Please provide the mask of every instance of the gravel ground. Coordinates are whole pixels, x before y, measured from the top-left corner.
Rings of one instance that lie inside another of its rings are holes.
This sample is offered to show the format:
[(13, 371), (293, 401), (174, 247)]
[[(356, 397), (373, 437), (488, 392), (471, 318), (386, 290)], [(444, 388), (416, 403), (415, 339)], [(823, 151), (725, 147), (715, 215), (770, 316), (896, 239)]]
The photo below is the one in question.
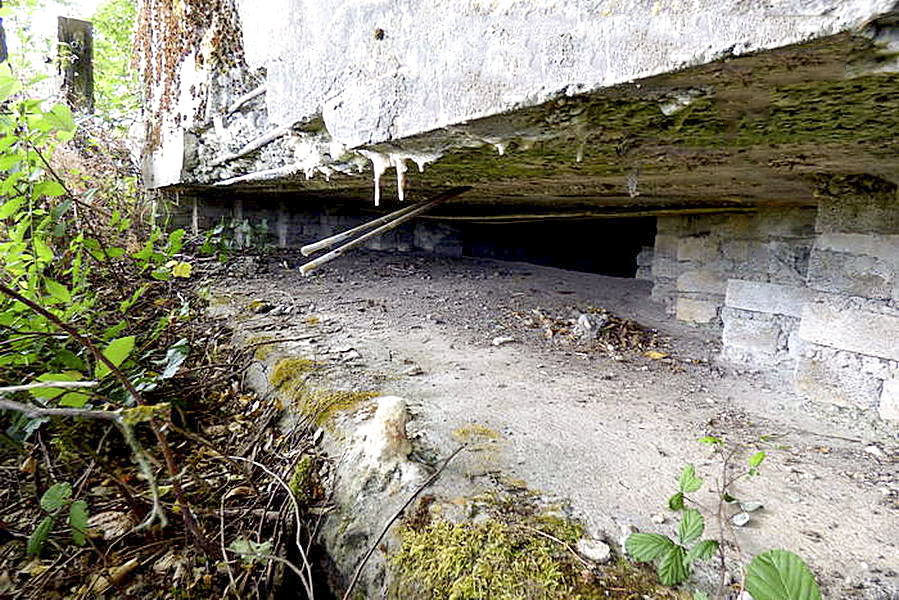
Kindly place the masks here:
[[(649, 299), (649, 282), (481, 259), (449, 259), (430, 255), (358, 252), (305, 279), (296, 271), (301, 258), (290, 253), (263, 259), (243, 259), (213, 293), (264, 313), (268, 335), (305, 328), (316, 336), (297, 342), (308, 354), (342, 365), (346, 388), (370, 389), (407, 398), (413, 417), (409, 427), (419, 459), (430, 461), (447, 454), (467, 435), (488, 442), (454, 462), (440, 492), (452, 496), (454, 482), (489, 483), (538, 491), (545, 499), (563, 501), (594, 535), (615, 545), (629, 528), (673, 534), (677, 522), (665, 506), (682, 466), (691, 462), (711, 482), (721, 473), (721, 460), (697, 439), (710, 434), (746, 448), (742, 461), (763, 436), (772, 436), (763, 447), (770, 452), (759, 477), (735, 485), (739, 498), (765, 504), (737, 534), (744, 557), (775, 546), (801, 554), (818, 575), (827, 598), (899, 599), (899, 439), (897, 428), (853, 411), (802, 401), (782, 376), (735, 369), (717, 362), (720, 334), (676, 323)], [(695, 499), (712, 507), (714, 497), (703, 488)]]

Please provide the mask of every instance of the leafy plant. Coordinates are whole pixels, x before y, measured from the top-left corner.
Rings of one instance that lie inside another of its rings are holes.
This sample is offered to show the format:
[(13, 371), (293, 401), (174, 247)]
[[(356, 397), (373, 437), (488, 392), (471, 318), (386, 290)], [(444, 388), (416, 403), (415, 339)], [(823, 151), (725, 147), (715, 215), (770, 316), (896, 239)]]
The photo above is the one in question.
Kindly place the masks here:
[(56, 483), (46, 490), (40, 501), (40, 507), (47, 515), (41, 520), (32, 533), (27, 542), (27, 551), (29, 555), (39, 556), (57, 520), (63, 515), (67, 515), (67, 524), (72, 541), (77, 545), (81, 546), (86, 545), (88, 525), (88, 506), (84, 500), (71, 500), (72, 489), (69, 483)]
[(638, 562), (658, 562), (657, 571), (662, 584), (674, 586), (681, 583), (689, 577), (694, 561), (712, 558), (718, 549), (718, 542), (714, 540), (701, 540), (705, 527), (704, 517), (698, 510), (685, 507), (686, 494), (699, 491), (704, 481), (696, 475), (693, 465), (687, 465), (682, 471), (678, 481), (679, 489), (668, 501), (669, 508), (681, 512), (681, 518), (678, 528), (676, 541), (667, 536), (653, 533), (633, 533), (626, 541), (626, 550)]
[[(716, 518), (720, 535), (719, 540), (701, 539), (705, 529), (705, 520), (697, 507), (704, 508), (689, 495), (702, 489), (705, 480), (697, 476), (694, 466), (689, 464), (683, 468), (678, 479), (678, 491), (668, 499), (668, 508), (681, 514), (676, 540), (658, 533), (633, 533), (625, 542), (626, 551), (638, 562), (657, 562), (657, 571), (662, 584), (677, 585), (687, 580), (696, 561), (711, 558), (718, 553), (720, 575), (716, 598), (722, 600), (726, 591), (726, 550), (728, 541), (739, 547), (733, 527), (745, 525), (750, 519), (750, 513), (762, 508), (761, 502), (739, 501), (732, 493), (733, 485), (739, 480), (756, 476), (767, 455), (764, 450), (757, 450), (748, 458), (743, 468), (735, 468), (734, 461), (740, 450), (740, 446), (728, 448), (721, 438), (706, 435), (698, 441), (713, 447), (722, 458), (722, 475), (713, 490), (718, 498), (718, 504), (715, 511), (705, 510)], [(742, 584), (756, 600), (820, 600), (820, 594), (814, 576), (799, 556), (785, 550), (770, 550), (755, 557), (749, 564)], [(694, 592), (694, 600), (701, 600), (709, 598), (704, 592)]]
[(799, 556), (786, 550), (774, 549), (759, 554), (751, 561), (747, 569), (745, 587), (755, 600), (820, 600), (821, 596), (813, 574)]

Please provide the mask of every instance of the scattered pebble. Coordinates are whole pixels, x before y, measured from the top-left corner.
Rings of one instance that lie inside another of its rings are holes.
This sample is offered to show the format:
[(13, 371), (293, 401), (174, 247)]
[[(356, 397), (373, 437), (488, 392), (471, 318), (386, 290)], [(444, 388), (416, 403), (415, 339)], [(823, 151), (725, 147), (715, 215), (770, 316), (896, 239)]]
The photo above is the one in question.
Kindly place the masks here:
[(500, 346), (506, 344), (516, 342), (515, 338), (508, 336), (501, 336), (499, 337), (495, 337), (492, 341), (492, 346)]
[(611, 557), (611, 548), (602, 541), (590, 538), (582, 538), (577, 543), (577, 549), (580, 554), (587, 559), (599, 563), (607, 563)]

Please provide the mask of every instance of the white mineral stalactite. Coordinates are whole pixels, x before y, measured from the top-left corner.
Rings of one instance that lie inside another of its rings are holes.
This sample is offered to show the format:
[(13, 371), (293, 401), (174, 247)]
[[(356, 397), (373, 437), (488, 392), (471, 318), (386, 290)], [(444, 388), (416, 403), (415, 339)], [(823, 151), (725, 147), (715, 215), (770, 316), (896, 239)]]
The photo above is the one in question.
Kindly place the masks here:
[(407, 170), (406, 159), (403, 155), (395, 154), (390, 154), (391, 161), (395, 168), (397, 177), (397, 194), (400, 202), (404, 202), (404, 198), (405, 174)]
[(380, 206), (380, 178), (384, 174), (391, 163), (391, 159), (386, 155), (372, 151), (360, 150), (360, 153), (372, 162), (374, 185), (374, 206)]
[(384, 154), (368, 150), (358, 150), (359, 154), (371, 161), (372, 165), (374, 184), (374, 202), (376, 207), (380, 205), (380, 182), (382, 176), (390, 166), (395, 169), (397, 177), (397, 193), (399, 201), (403, 202), (405, 198), (405, 190), (406, 174), (408, 170), (407, 161), (412, 161), (417, 165), (419, 172), (423, 172), (425, 165), (436, 160), (442, 156), (438, 153), (417, 153), (401, 152)]

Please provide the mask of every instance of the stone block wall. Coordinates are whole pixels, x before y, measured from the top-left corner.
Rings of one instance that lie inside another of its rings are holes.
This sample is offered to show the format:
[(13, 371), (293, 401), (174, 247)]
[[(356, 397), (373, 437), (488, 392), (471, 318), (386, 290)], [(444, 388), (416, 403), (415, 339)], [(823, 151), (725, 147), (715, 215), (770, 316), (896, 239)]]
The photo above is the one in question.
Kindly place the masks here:
[(729, 279), (735, 279), (789, 285), (803, 284), (808, 266), (808, 259), (813, 240), (815, 211), (804, 208), (778, 208), (753, 212), (659, 217), (652, 269), (654, 299), (663, 303), (668, 311), (682, 321), (715, 327), (722, 326)]
[(653, 296), (681, 321), (722, 328), (722, 360), (758, 369), (775, 369), (791, 374), (797, 390), (814, 400), (877, 412), (884, 419), (899, 421), (899, 196), (895, 185), (869, 176), (840, 176), (819, 182), (818, 208), (760, 209), (755, 213), (660, 217), (652, 264)]

